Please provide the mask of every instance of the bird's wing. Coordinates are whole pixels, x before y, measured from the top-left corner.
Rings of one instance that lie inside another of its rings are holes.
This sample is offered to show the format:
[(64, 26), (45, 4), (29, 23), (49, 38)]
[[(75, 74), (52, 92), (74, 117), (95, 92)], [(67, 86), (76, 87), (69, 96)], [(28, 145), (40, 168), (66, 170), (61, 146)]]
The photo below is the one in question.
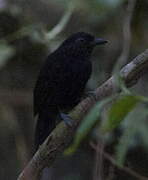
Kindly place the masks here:
[(34, 91), (34, 103), (33, 101), (34, 105), (34, 115), (36, 115), (40, 110), (44, 102), (45, 102), (49, 92), (50, 91), (48, 83), (44, 80), (47, 79), (47, 78), (42, 75), (39, 75), (38, 79), (36, 83), (36, 85)]
[(41, 70), (37, 81), (34, 90), (34, 115), (35, 115), (43, 108), (44, 104), (47, 104), (47, 99), (49, 104), (51, 102), (52, 104), (52, 99), (54, 95), (54, 88), (56, 83), (58, 83), (55, 81), (59, 79), (55, 76), (58, 76), (58, 69), (59, 67), (55, 59), (55, 62), (54, 60), (51, 56), (49, 59), (48, 57), (48, 62), (43, 66)]

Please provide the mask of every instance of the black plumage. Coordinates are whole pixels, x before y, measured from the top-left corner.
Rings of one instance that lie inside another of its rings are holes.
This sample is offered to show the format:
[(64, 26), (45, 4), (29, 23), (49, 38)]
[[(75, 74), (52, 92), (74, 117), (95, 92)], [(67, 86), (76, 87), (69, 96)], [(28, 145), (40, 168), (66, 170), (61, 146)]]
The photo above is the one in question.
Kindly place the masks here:
[(57, 122), (60, 117), (60, 111), (69, 110), (75, 106), (80, 100), (83, 94), (85, 86), (91, 74), (92, 68), (90, 59), (91, 53), (93, 49), (96, 44), (103, 44), (108, 42), (102, 39), (97, 39), (89, 33), (79, 32), (72, 35), (66, 40), (62, 43), (60, 47), (48, 56), (43, 66), (40, 71), (34, 90), (34, 115), (38, 115), (35, 136), (35, 144), (37, 148), (55, 127)]

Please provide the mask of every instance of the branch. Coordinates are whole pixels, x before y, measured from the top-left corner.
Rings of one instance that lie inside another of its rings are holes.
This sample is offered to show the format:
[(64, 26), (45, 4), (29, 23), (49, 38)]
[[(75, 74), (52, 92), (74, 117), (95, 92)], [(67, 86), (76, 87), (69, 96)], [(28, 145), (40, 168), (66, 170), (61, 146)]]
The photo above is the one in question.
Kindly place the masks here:
[[(116, 167), (122, 171), (125, 171), (123, 172), (127, 173), (132, 176), (136, 178), (136, 179), (143, 180), (148, 180), (148, 177), (145, 177), (139, 174), (135, 171), (134, 171), (128, 167), (125, 166), (121, 167), (123, 166), (118, 166), (114, 158), (109, 154), (103, 151), (103, 153), (102, 153), (104, 157), (112, 163), (112, 165), (116, 166)], [(96, 152), (100, 153), (101, 149), (99, 148), (100, 147), (95, 145), (95, 144), (91, 142), (90, 145)]]
[(74, 1), (70, 2), (67, 10), (57, 25), (51, 30), (47, 33), (45, 38), (48, 42), (49, 41), (53, 39), (60, 33), (61, 33), (61, 32), (65, 27), (69, 21), (71, 17), (74, 10), (75, 6), (73, 2)]
[[(68, 7), (66, 11), (63, 16), (62, 16), (60, 20), (49, 32), (45, 32), (45, 30), (41, 27), (40, 23), (39, 25), (35, 24), (26, 26), (25, 27), (21, 27), (20, 29), (13, 33), (9, 34), (5, 38), (0, 38), (0, 43), (4, 43), (6, 39), (6, 41), (11, 42), (17, 39), (19, 39), (25, 36), (30, 34), (34, 37), (38, 39), (37, 40), (43, 43), (48, 44), (50, 40), (52, 40), (60, 33), (61, 33), (69, 21), (74, 11), (75, 7), (75, 4), (72, 0), (68, 5)], [(34, 36), (32, 35), (35, 34)]]
[(128, 56), (129, 56), (131, 41), (131, 23), (133, 15), (135, 4), (136, 6), (136, 0), (128, 0), (127, 9), (126, 7), (123, 23), (123, 47), (122, 52), (118, 60), (119, 66), (122, 65), (127, 62)]
[[(71, 127), (66, 126), (64, 122), (59, 123), (57, 126), (47, 138), (43, 144), (41, 145), (39, 149), (25, 168), (22, 172), (18, 178), (18, 180), (36, 180), (40, 178), (40, 175), (43, 169), (48, 166), (51, 166), (57, 156), (58, 155), (69, 145), (71, 141), (74, 136), (75, 130), (82, 119), (85, 115), (95, 103), (95, 102), (94, 98), (88, 97), (87, 98), (80, 102), (69, 114), (72, 119), (73, 119), (73, 123)], [(131, 62), (121, 69), (120, 74), (123, 79), (124, 80), (126, 85), (129, 87), (133, 86), (145, 71), (147, 70), (148, 66), (148, 49), (142, 53), (135, 58)], [(102, 99), (120, 91), (120, 87), (116, 84), (115, 76), (113, 76), (95, 90), (95, 93), (97, 101), (101, 100)]]

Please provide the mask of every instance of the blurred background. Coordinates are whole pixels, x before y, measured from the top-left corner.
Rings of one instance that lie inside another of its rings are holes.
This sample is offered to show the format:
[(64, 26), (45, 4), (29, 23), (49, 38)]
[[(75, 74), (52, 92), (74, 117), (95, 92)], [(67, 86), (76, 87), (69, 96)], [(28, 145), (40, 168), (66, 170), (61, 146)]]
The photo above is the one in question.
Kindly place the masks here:
[[(35, 124), (35, 120), (33, 116), (32, 99), (33, 89), (39, 70), (47, 55), (59, 46), (58, 45), (72, 33), (80, 31), (90, 32), (97, 37), (101, 37), (109, 40), (109, 44), (95, 49), (92, 56), (93, 66), (93, 71), (92, 76), (88, 84), (89, 89), (93, 89), (98, 86), (110, 77), (117, 61), (121, 59), (123, 65), (130, 61), (137, 55), (144, 51), (148, 45), (148, 0), (49, 0), (0, 0), (0, 122), (0, 180), (15, 180), (23, 168), (33, 155), (33, 136)], [(148, 124), (146, 112), (147, 106), (143, 105), (133, 112), (129, 118), (122, 125), (123, 129), (133, 128), (132, 124), (134, 124), (134, 132), (127, 137), (119, 128), (112, 133), (110, 139), (105, 149), (110, 155), (114, 155), (115, 150), (121, 146), (120, 140), (128, 139), (130, 141), (121, 144), (126, 148), (125, 165), (137, 172), (142, 180), (142, 176), (148, 176)], [(62, 180), (84, 180), (100, 179), (95, 174), (95, 170), (97, 162), (95, 149), (90, 144), (92, 137), (83, 142), (81, 146), (73, 156), (67, 157), (63, 155), (57, 159), (50, 170), (50, 176), (43, 179)], [(103, 164), (102, 179), (115, 180), (130, 179), (128, 180), (137, 179), (135, 176), (118, 168), (110, 161), (110, 160), (105, 159)], [(132, 91), (142, 95), (148, 95), (148, 73), (146, 73), (132, 89)], [(141, 112), (146, 116), (138, 117)]]

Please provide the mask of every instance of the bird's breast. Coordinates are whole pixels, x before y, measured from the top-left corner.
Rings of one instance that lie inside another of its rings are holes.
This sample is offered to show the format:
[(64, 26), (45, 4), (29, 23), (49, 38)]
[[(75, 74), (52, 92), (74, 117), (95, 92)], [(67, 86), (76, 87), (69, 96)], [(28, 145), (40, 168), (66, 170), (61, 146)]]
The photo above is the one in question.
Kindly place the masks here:
[(65, 68), (62, 68), (63, 72), (60, 72), (61, 76), (59, 79), (59, 83), (56, 84), (56, 87), (57, 91), (55, 96), (56, 98), (57, 104), (63, 108), (65, 108), (71, 106), (71, 107), (76, 105), (80, 100), (82, 96), (85, 86), (90, 76), (91, 72), (91, 63), (89, 62), (71, 62), (71, 64), (66, 64)]

